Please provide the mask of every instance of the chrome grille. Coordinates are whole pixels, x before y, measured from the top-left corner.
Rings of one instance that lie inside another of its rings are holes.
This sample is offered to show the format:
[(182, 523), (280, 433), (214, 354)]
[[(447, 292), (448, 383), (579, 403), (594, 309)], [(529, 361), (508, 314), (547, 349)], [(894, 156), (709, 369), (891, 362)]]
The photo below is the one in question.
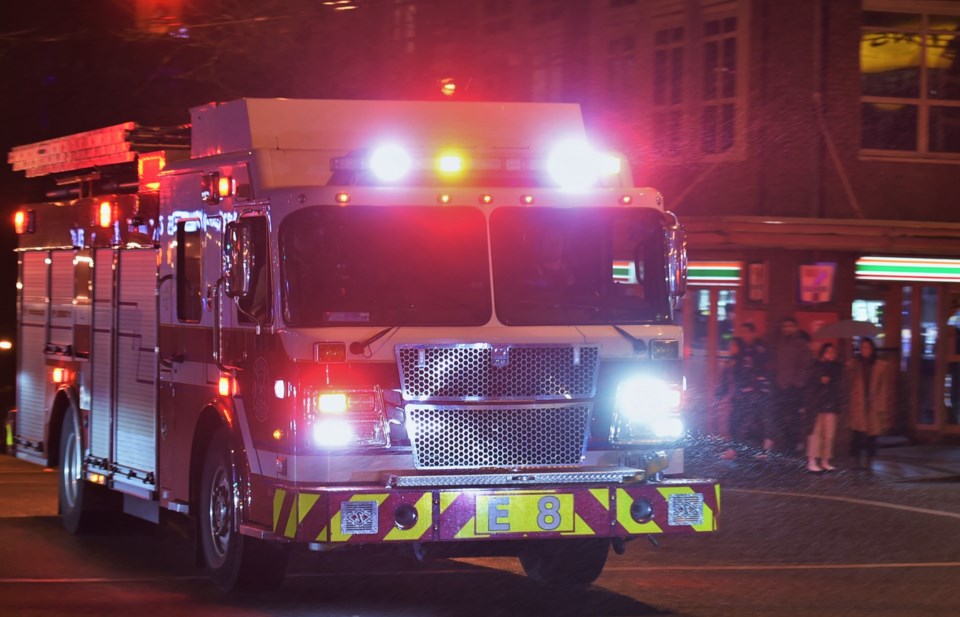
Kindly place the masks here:
[(420, 468), (513, 468), (543, 466), (575, 466), (581, 463), (585, 449), (591, 404), (547, 404), (531, 406), (446, 406), (410, 404), (406, 406), (407, 429), (413, 450), (415, 467)]
[(599, 345), (537, 345), (533, 344), (501, 345), (470, 344), (426, 346), (420, 345), (399, 345), (396, 351), (404, 400), (419, 401), (562, 400), (592, 398), (595, 394), (599, 363)]

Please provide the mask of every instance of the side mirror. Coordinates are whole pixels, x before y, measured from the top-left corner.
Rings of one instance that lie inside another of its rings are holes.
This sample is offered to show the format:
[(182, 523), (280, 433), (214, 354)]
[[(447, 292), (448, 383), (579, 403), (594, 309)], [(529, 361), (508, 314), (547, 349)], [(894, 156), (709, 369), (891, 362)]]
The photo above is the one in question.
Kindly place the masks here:
[(229, 223), (226, 228), (223, 250), (224, 291), (229, 298), (241, 298), (247, 296), (250, 291), (253, 256), (251, 244), (251, 229), (242, 219)]
[(674, 300), (674, 302), (685, 295), (687, 278), (687, 264), (686, 235), (684, 229), (678, 223), (673, 226), (665, 229), (665, 245), (667, 253), (668, 282), (670, 295)]

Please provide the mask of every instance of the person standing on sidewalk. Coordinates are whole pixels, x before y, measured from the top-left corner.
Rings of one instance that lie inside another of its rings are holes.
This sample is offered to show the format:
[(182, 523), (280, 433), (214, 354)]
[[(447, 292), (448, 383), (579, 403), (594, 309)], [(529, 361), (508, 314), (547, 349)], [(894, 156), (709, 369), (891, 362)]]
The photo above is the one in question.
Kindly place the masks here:
[[(730, 433), (735, 443), (744, 445), (759, 441), (768, 435), (769, 428), (767, 419), (769, 415), (768, 405), (770, 394), (770, 384), (767, 371), (768, 356), (766, 347), (756, 334), (755, 327), (752, 323), (743, 323), (737, 330), (739, 336), (731, 340), (729, 351), (729, 359), (731, 363), (724, 373), (719, 394), (724, 397), (731, 390)], [(723, 453), (724, 459), (736, 458), (736, 452), (731, 449)]]
[(851, 431), (850, 453), (857, 469), (870, 469), (876, 452), (876, 438), (890, 431), (894, 415), (893, 402), (893, 366), (887, 361), (877, 357), (876, 346), (873, 340), (866, 337), (860, 340), (859, 355), (850, 360), (849, 371), (850, 394), (848, 423)]
[[(780, 324), (781, 335), (778, 339), (774, 357), (774, 366), (776, 390), (775, 403), (775, 413), (780, 436), (783, 440), (782, 448), (786, 450), (801, 450), (805, 447), (804, 440), (803, 419), (800, 414), (803, 407), (803, 395), (807, 382), (809, 368), (813, 360), (807, 339), (800, 334), (797, 321), (792, 317), (785, 317)], [(765, 445), (766, 450), (774, 446), (770, 442), (769, 447)]]
[(843, 394), (841, 386), (843, 367), (837, 360), (837, 349), (832, 343), (825, 343), (819, 348), (818, 356), (810, 371), (810, 378), (806, 391), (805, 404), (806, 416), (812, 425), (807, 427), (807, 470), (814, 473), (835, 470), (830, 460), (833, 458), (838, 414), (843, 403)]

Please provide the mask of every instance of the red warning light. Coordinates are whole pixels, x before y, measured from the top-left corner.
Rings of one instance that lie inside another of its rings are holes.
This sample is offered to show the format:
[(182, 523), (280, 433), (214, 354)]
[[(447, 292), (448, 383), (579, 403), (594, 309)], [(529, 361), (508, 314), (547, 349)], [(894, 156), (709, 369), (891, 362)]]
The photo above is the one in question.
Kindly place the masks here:
[(107, 228), (111, 227), (114, 221), (114, 206), (112, 202), (108, 201), (101, 201), (98, 207), (97, 214), (97, 225), (102, 228)]

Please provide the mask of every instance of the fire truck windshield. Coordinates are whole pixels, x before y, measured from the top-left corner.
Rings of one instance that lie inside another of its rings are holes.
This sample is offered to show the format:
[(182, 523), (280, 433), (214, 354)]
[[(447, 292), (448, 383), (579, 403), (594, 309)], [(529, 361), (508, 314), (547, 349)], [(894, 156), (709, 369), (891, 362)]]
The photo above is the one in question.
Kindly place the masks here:
[(350, 206), (346, 207), (309, 207), (293, 213), (280, 224), (279, 237), (284, 319), (290, 326), (363, 325), (482, 325), (490, 319), (491, 311), (488, 257), (485, 217), (477, 208), (399, 207)]
[(494, 286), (498, 319), (508, 325), (610, 324), (667, 322), (670, 316), (661, 216), (659, 212), (634, 208), (606, 208), (572, 209), (526, 207), (498, 209), (491, 214), (490, 223)]

